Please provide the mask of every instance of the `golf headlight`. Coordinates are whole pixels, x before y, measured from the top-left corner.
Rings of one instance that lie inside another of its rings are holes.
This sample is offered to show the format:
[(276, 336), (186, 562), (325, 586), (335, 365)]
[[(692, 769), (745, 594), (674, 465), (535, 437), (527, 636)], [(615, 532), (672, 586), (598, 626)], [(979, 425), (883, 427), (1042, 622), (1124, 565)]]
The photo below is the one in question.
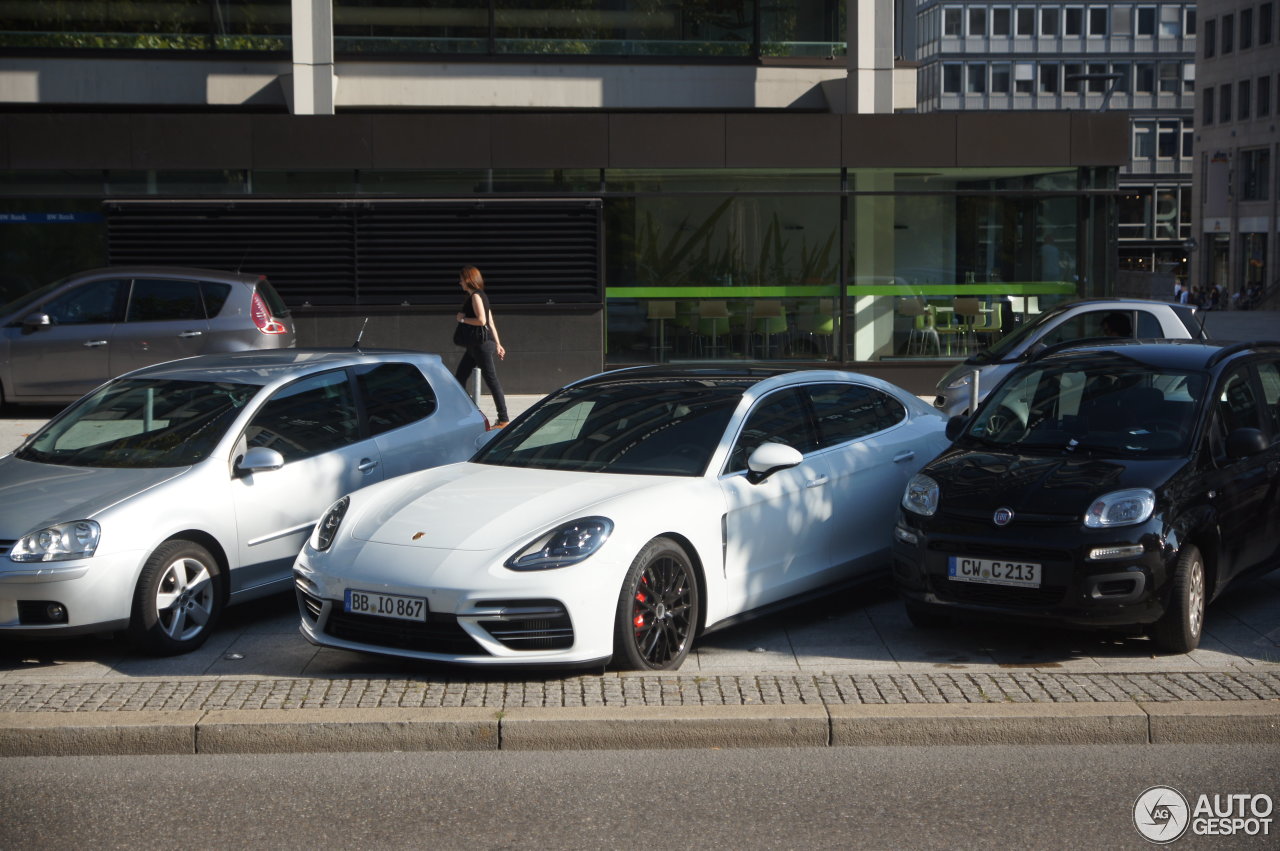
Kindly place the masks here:
[(1094, 501), (1084, 515), (1084, 526), (1091, 528), (1107, 528), (1132, 525), (1144, 522), (1152, 516), (1155, 505), (1155, 497), (1153, 491), (1146, 489), (1134, 489), (1117, 491), (1107, 494)]
[(333, 541), (349, 507), (350, 502), (349, 497), (344, 496), (331, 506), (315, 528), (311, 543), (313, 548), (318, 551), (328, 550)]
[(539, 537), (509, 559), (505, 564), (508, 569), (522, 571), (553, 569), (577, 564), (594, 554), (606, 541), (613, 528), (613, 522), (603, 517), (587, 517), (564, 524)]
[(908, 482), (901, 503), (904, 508), (916, 514), (924, 516), (932, 516), (937, 510), (939, 499), (939, 487), (936, 481), (926, 475), (917, 473)]
[(100, 526), (96, 521), (82, 520), (51, 526), (31, 533), (18, 540), (10, 551), (10, 558), (17, 562), (41, 562), (60, 561), (92, 557), (100, 539)]

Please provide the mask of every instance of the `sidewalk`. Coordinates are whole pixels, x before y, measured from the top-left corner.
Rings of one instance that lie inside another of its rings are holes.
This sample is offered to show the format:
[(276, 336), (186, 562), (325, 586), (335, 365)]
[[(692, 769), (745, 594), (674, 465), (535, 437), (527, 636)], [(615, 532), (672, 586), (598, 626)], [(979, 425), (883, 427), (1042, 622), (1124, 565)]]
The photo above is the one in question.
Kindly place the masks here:
[[(1146, 638), (979, 624), (929, 631), (913, 629), (888, 584), (867, 587), (701, 637), (679, 673), (472, 671), (314, 647), (301, 639), (293, 598), (286, 594), (229, 609), (207, 644), (196, 653), (159, 660), (137, 654), (125, 641), (111, 638), (0, 642), (0, 756), (33, 755), (427, 750), (1085, 743), (1280, 742), (1280, 572), (1231, 590), (1211, 607), (1202, 648), (1182, 656), (1154, 655)], [(44, 420), (0, 419), (0, 452), (7, 451)], [(525, 410), (537, 397), (511, 397), (512, 414)], [(481, 408), (494, 415), (487, 396)]]

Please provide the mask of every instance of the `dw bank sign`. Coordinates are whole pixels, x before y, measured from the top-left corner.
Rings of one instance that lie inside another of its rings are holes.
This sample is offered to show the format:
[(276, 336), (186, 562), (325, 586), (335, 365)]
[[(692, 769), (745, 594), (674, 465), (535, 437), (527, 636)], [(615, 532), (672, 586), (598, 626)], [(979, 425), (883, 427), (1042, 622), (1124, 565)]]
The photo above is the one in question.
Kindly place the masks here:
[(1274, 803), (1270, 795), (1241, 793), (1199, 795), (1193, 806), (1182, 793), (1169, 786), (1154, 786), (1143, 792), (1135, 802), (1133, 816), (1135, 826), (1144, 838), (1156, 844), (1167, 844), (1179, 839), (1189, 830), (1196, 836), (1270, 836)]

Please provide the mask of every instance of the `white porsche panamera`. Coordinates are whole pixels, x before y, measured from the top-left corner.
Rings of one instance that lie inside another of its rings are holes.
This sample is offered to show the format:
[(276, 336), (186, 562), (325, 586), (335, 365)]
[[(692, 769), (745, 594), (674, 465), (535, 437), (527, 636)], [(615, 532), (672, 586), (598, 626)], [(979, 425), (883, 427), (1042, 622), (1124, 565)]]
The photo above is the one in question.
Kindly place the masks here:
[(476, 665), (561, 665), (613, 663), (625, 668), (668, 670), (679, 668), (697, 634), (749, 614), (886, 572), (898, 499), (907, 480), (946, 446), (944, 417), (916, 397), (885, 381), (846, 372), (644, 367), (585, 378), (546, 397), (482, 448), (471, 461), (397, 477), (341, 498), (322, 519), (294, 565), (302, 633), (315, 644), (417, 659)]

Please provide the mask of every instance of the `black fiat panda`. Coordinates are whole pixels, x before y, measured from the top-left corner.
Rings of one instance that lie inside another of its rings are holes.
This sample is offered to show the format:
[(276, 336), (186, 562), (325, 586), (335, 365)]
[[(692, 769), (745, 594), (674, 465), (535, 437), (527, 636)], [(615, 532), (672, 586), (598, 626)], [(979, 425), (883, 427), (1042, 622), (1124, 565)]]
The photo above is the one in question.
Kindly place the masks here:
[(954, 417), (947, 428), (954, 444), (909, 481), (894, 534), (894, 576), (915, 625), (934, 626), (952, 613), (968, 613), (1076, 626), (1144, 628), (1163, 651), (1186, 652), (1199, 646), (1207, 603), (1239, 577), (1275, 568), (1280, 558), (1280, 342), (1219, 345), (1198, 342), (1096, 342), (1045, 352), (1008, 376), (970, 417)]

